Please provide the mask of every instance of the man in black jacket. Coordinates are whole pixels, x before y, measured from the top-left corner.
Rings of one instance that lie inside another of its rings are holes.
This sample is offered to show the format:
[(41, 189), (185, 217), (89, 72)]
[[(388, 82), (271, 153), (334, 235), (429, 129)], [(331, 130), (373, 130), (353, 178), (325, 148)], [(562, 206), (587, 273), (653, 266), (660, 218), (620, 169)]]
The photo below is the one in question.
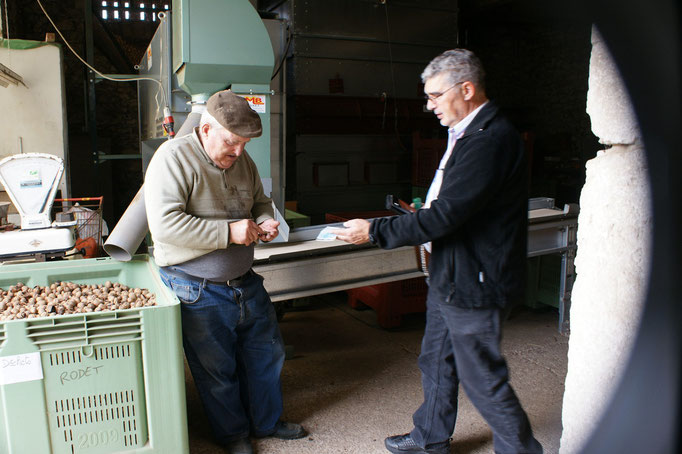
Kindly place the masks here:
[(387, 249), (408, 245), (426, 244), (431, 251), (426, 326), (419, 360), (425, 401), (413, 415), (414, 428), (409, 434), (387, 437), (385, 447), (392, 453), (449, 453), (449, 437), (453, 434), (457, 413), (458, 388), (461, 383), (469, 398), (493, 430), (495, 453), (542, 453), (542, 447), (533, 436), (528, 419), (508, 381), (508, 369), (500, 350), (501, 324), (506, 309), (523, 296), (525, 284), (527, 221), (527, 170), (524, 149), (518, 133), (486, 96), (484, 88), (484, 71), (478, 58), (467, 49), (454, 49), (443, 53), (430, 62), (422, 74), (428, 107), (449, 131), (448, 146), (427, 195), (425, 207), (412, 214), (372, 220), (353, 219), (345, 223), (346, 229), (337, 231), (337, 238), (357, 245), (369, 241)]

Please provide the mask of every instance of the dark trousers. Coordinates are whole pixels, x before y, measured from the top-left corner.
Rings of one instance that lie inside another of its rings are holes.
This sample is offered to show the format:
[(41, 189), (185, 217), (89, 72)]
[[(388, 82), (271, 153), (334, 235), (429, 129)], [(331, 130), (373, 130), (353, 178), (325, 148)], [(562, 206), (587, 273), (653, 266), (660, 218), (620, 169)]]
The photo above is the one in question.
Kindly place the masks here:
[(428, 300), (427, 305), (427, 320), (419, 360), (425, 401), (413, 415), (414, 428), (410, 435), (421, 447), (446, 441), (453, 433), (457, 415), (458, 390), (460, 382), (471, 401), (493, 430), (495, 452), (499, 454), (542, 453), (542, 447), (533, 436), (528, 419), (508, 381), (509, 377), (508, 368), (500, 350), (502, 313), (500, 309), (465, 309)]
[(162, 269), (160, 275), (165, 284), (172, 289), (181, 301), (182, 326), (184, 351), (197, 389), (217, 441), (222, 444), (250, 435), (267, 436), (273, 432), (282, 413), (283, 407), (280, 377), (285, 355), (284, 348), (274, 308), (262, 283), (264, 279), (253, 272), (234, 286), (203, 283), (169, 274)]

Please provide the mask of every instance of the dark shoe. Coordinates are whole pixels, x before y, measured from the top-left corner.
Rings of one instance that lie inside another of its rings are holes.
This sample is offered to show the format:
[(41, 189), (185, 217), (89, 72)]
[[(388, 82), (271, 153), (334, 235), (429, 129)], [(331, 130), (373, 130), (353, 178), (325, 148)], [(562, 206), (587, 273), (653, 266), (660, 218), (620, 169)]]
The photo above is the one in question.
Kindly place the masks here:
[(279, 421), (276, 426), (275, 431), (268, 436), (281, 439), (290, 440), (299, 439), (304, 437), (308, 434), (301, 425), (294, 423)]
[(252, 454), (254, 453), (249, 437), (245, 437), (227, 443), (225, 446), (226, 454)]
[(449, 440), (441, 443), (437, 443), (429, 445), (425, 448), (418, 446), (408, 433), (403, 435), (398, 435), (385, 438), (385, 446), (387, 450), (395, 454), (415, 453), (416, 454), (450, 454), (449, 444)]

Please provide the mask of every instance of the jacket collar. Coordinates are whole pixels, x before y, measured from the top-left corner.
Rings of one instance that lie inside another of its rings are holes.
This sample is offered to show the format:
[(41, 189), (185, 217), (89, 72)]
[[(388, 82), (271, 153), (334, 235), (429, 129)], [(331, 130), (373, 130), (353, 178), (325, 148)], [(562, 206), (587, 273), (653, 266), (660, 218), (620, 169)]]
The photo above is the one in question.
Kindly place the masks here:
[(499, 109), (497, 105), (492, 101), (489, 100), (487, 104), (482, 108), (467, 127), (462, 138), (466, 137), (483, 130), (487, 128), (489, 124), (498, 113)]

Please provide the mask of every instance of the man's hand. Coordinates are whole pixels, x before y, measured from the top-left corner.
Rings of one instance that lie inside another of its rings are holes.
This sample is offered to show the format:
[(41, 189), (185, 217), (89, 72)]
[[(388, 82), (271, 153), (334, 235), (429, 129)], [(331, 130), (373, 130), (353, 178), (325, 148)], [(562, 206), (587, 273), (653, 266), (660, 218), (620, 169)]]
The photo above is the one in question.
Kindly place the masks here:
[(263, 232), (260, 236), (260, 240), (264, 242), (268, 242), (274, 240), (278, 235), (278, 227), (280, 224), (279, 222), (273, 219), (268, 219), (259, 224), (259, 226)]
[(343, 224), (346, 229), (335, 229), (331, 231), (336, 235), (337, 239), (354, 244), (362, 244), (369, 241), (369, 236), (370, 222), (363, 219), (354, 219), (347, 221)]
[(232, 244), (238, 244), (249, 245), (258, 241), (260, 235), (266, 234), (253, 220), (247, 219), (229, 223), (229, 242)]

